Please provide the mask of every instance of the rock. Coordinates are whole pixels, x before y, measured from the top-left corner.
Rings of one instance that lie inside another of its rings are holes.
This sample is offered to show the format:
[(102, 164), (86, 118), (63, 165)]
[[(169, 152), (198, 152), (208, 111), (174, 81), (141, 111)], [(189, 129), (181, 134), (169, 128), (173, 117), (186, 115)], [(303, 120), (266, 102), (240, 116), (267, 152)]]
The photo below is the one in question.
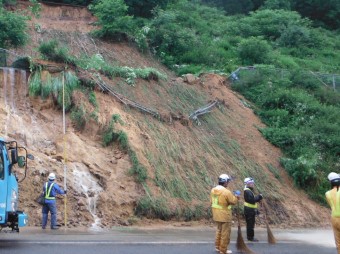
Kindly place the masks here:
[(85, 201), (83, 199), (79, 199), (77, 203), (77, 204), (79, 207), (83, 207), (87, 205)]
[(184, 77), (183, 78), (184, 82), (185, 82), (191, 85), (196, 83), (199, 79), (200, 78), (198, 78), (192, 74), (186, 74), (182, 76)]

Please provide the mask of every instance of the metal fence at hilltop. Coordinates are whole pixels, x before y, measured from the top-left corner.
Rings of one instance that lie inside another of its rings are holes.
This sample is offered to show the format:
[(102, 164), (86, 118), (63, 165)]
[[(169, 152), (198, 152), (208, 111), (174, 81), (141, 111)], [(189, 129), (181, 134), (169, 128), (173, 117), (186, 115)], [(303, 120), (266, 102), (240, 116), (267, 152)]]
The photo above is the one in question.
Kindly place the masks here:
[[(238, 69), (231, 73), (229, 77), (233, 82), (250, 78), (254, 78), (258, 77), (260, 78), (265, 76), (269, 77), (273, 80), (278, 79), (285, 79), (283, 78), (291, 79), (293, 75), (296, 75), (297, 71), (285, 69), (265, 67), (251, 66), (245, 67), (239, 67)], [(309, 71), (299, 71), (299, 73), (310, 77), (321, 84), (330, 88), (337, 92), (340, 92), (340, 74), (331, 74)]]

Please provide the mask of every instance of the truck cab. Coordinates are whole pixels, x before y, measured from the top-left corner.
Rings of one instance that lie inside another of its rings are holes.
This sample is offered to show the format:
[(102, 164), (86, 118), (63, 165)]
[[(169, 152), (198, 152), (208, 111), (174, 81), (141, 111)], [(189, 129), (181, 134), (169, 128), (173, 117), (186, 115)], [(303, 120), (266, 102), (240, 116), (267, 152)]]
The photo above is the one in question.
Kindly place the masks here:
[(27, 225), (28, 219), (27, 215), (22, 211), (18, 211), (19, 192), (18, 187), (18, 180), (13, 170), (14, 167), (17, 166), (24, 169), (24, 176), (22, 180), (26, 177), (27, 165), (27, 158), (34, 159), (32, 155), (27, 154), (27, 150), (23, 147), (18, 147), (16, 141), (11, 141), (7, 142), (0, 138), (0, 229), (8, 227), (14, 231), (19, 232), (19, 228)]

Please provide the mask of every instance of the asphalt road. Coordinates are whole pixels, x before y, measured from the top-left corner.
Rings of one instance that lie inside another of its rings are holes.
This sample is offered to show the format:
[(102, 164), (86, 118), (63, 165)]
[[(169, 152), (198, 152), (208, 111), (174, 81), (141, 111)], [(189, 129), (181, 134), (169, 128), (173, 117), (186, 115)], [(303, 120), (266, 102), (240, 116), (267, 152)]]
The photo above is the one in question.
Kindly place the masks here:
[[(125, 228), (123, 227), (110, 230), (98, 232), (81, 230), (60, 229), (56, 231), (48, 230), (43, 230), (36, 228), (25, 228), (21, 230), (20, 234), (10, 233), (0, 233), (0, 254), (52, 254), (56, 253), (61, 254), (136, 254), (148, 254), (152, 253), (171, 254), (187, 253), (200, 254), (216, 254), (214, 247), (214, 228), (161, 228), (155, 229)], [(256, 229), (256, 236), (260, 239), (260, 243), (249, 243), (245, 241), (249, 248), (258, 254), (279, 254), (283, 253), (308, 254), (312, 253), (319, 254), (336, 254), (332, 229), (294, 230), (277, 230), (273, 231), (278, 243), (274, 245), (267, 244), (267, 238), (265, 229)], [(237, 230), (233, 229), (230, 249), (235, 253), (239, 253), (236, 249), (236, 243)]]

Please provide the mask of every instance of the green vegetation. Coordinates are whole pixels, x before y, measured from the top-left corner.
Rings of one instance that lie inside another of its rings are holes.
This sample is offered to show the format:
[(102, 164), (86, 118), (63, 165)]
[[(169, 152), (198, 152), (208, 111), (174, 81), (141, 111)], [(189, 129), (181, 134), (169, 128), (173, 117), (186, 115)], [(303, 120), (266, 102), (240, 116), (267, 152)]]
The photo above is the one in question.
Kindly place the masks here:
[(0, 28), (1, 26), (0, 35), (0, 48), (4, 48), (17, 47), (23, 46), (28, 40), (28, 36), (26, 32), (27, 27), (26, 22), (28, 18), (17, 12), (9, 12), (5, 10), (2, 5), (0, 1)]
[(131, 174), (136, 176), (136, 180), (140, 183), (144, 183), (146, 181), (147, 177), (147, 171), (145, 167), (139, 163), (138, 157), (129, 144), (127, 134), (123, 131), (116, 131), (115, 126), (116, 123), (124, 124), (121, 120), (119, 115), (115, 114), (112, 117), (111, 121), (109, 122), (108, 126), (106, 126), (103, 132), (103, 136), (102, 141), (104, 146), (107, 146), (117, 141), (121, 149), (129, 154), (130, 159), (132, 163), (132, 167), (130, 170)]
[(130, 34), (133, 25), (132, 20), (132, 16), (127, 15), (128, 6), (124, 2), (124, 0), (101, 0), (94, 5), (90, 5), (90, 10), (97, 14), (98, 20), (98, 25), (102, 28), (94, 33), (94, 35), (104, 38), (116, 38), (116, 40), (121, 40), (125, 38), (125, 35)]
[(238, 14), (248, 14), (252, 11), (255, 11), (263, 9), (280, 9), (299, 12), (301, 16), (307, 17), (311, 19), (315, 22), (315, 25), (327, 27), (333, 29), (338, 29), (340, 24), (339, 22), (340, 7), (337, 1), (329, 0), (260, 0), (243, 0), (245, 1), (231, 0), (226, 1), (220, 0), (202, 0), (200, 1), (211, 6), (215, 6), (218, 8), (223, 8), (229, 15)]
[(52, 40), (45, 42), (41, 43), (38, 49), (44, 59), (53, 61), (61, 63), (70, 64), (76, 67), (86, 70), (97, 71), (102, 74), (103, 74), (109, 78), (120, 77), (124, 78), (127, 84), (134, 86), (136, 78), (141, 78), (147, 80), (166, 80), (167, 76), (155, 69), (150, 67), (144, 68), (132, 68), (125, 66), (113, 66), (105, 61), (101, 54), (95, 54), (90, 57), (76, 57), (69, 53), (67, 46), (60, 46), (58, 41), (54, 40)]
[[(33, 67), (33, 73), (29, 81), (29, 92), (31, 96), (40, 96), (45, 99), (50, 96), (57, 101), (57, 105), (62, 108), (64, 102), (65, 110), (67, 111), (71, 109), (72, 105), (72, 94), (74, 90), (78, 89), (79, 81), (77, 77), (71, 72), (67, 72), (60, 76), (55, 76), (53, 77), (47, 72), (46, 77), (42, 78), (41, 71), (41, 67)], [(64, 101), (63, 98), (63, 81), (64, 83)]]
[(65, 47), (59, 47), (59, 43), (55, 40), (50, 40), (52, 41), (42, 42), (40, 45), (38, 49), (44, 59), (62, 63), (72, 63), (74, 62), (72, 58), (71, 58), (67, 48)]
[[(286, 73), (284, 78), (277, 78), (277, 72), (261, 68), (250, 74), (241, 74), (241, 80), (233, 84), (233, 88), (243, 94), (257, 105), (257, 113), (262, 119), (268, 127), (261, 129), (262, 134), (271, 142), (282, 149), (285, 153), (285, 157), (281, 159), (281, 163), (292, 176), (296, 185), (305, 189), (310, 196), (319, 201), (324, 203), (324, 194), (328, 187), (327, 174), (336, 170), (339, 162), (340, 146), (340, 94), (334, 92), (330, 93), (330, 88), (321, 86), (320, 81), (310, 74), (302, 71), (293, 71)], [(329, 99), (324, 97), (325, 93), (332, 94)]]
[(72, 120), (75, 124), (75, 128), (78, 130), (83, 130), (85, 127), (87, 121), (86, 116), (87, 118), (87, 113), (83, 105), (78, 106), (80, 107), (75, 107), (71, 110), (71, 114), (70, 116)]
[[(98, 29), (94, 35), (109, 41), (124, 40), (139, 47), (141, 51), (154, 54), (163, 63), (178, 74), (210, 72), (230, 73), (243, 65), (257, 65), (254, 70), (238, 72), (239, 78), (232, 87), (254, 103), (256, 112), (268, 126), (259, 130), (269, 141), (282, 149), (284, 155), (280, 162), (293, 178), (297, 186), (305, 189), (312, 198), (324, 203), (324, 193), (328, 186), (326, 177), (329, 172), (336, 171), (339, 166), (340, 145), (340, 101), (339, 94), (324, 85), (334, 82), (339, 88), (339, 78), (332, 80), (331, 75), (322, 80), (313, 72), (340, 73), (340, 49), (339, 20), (340, 6), (332, 0), (317, 1), (311, 0), (261, 0), (231, 1), (213, 0), (191, 1), (187, 0), (169, 1), (99, 0), (91, 2), (90, 9), (98, 18)], [(207, 201), (207, 192), (202, 186), (211, 186), (220, 169), (228, 165), (232, 174), (238, 174), (240, 178), (251, 175), (260, 179), (258, 188), (262, 191), (273, 187), (265, 174), (261, 173), (261, 167), (243, 155), (236, 141), (226, 135), (219, 123), (224, 112), (222, 107), (213, 114), (202, 117), (202, 127), (187, 127), (198, 137), (188, 145), (179, 134), (164, 131), (162, 123), (146, 119), (141, 125), (152, 130), (152, 139), (159, 154), (158, 158), (154, 157), (152, 148), (145, 148), (144, 154), (154, 172), (154, 179), (148, 179), (146, 169), (139, 163), (136, 152), (131, 149), (126, 133), (115, 130), (114, 125), (118, 122), (113, 117), (103, 134), (103, 144), (108, 145), (115, 142), (129, 154), (132, 164), (131, 171), (147, 190), (146, 180), (151, 180), (163, 192), (158, 196), (144, 196), (137, 205), (137, 214), (155, 218), (169, 219), (175, 217), (190, 219), (206, 216), (201, 207), (192, 206), (176, 211), (164, 201), (169, 197), (187, 202)], [(136, 78), (161, 81), (153, 91), (143, 91), (146, 96), (151, 93), (166, 94), (171, 98), (163, 106), (171, 111), (188, 114), (198, 107), (204, 105), (209, 98), (199, 93), (193, 88), (176, 84), (169, 86), (162, 85), (165, 75), (152, 68), (141, 69), (115, 65), (107, 62), (101, 54), (75, 56), (70, 53), (66, 46), (54, 40), (41, 43), (39, 50), (43, 58), (70, 65), (76, 68), (102, 74), (109, 78), (120, 77), (126, 81), (117, 84), (117, 89), (130, 99), (135, 96), (133, 88)], [(0, 47), (18, 47), (26, 42), (24, 17), (0, 8), (0, 26), (7, 28), (0, 31)], [(37, 70), (30, 80), (30, 95), (45, 97), (52, 96), (61, 106), (61, 77), (47, 76), (41, 77), (41, 70)], [(87, 119), (87, 113), (82, 107), (72, 108), (72, 92), (79, 85), (74, 75), (66, 79), (66, 106), (79, 127), (84, 126), (83, 121)], [(271, 165), (266, 165), (276, 179), (280, 179), (280, 172)], [(96, 100), (90, 90), (89, 102), (96, 107)], [(69, 3), (89, 4), (90, 1), (68, 0)], [(190, 151), (193, 146), (198, 151), (194, 159)], [(278, 195), (272, 198), (278, 199), (283, 198)], [(183, 168), (176, 168), (179, 162)], [(122, 86), (126, 83), (132, 86)]]

